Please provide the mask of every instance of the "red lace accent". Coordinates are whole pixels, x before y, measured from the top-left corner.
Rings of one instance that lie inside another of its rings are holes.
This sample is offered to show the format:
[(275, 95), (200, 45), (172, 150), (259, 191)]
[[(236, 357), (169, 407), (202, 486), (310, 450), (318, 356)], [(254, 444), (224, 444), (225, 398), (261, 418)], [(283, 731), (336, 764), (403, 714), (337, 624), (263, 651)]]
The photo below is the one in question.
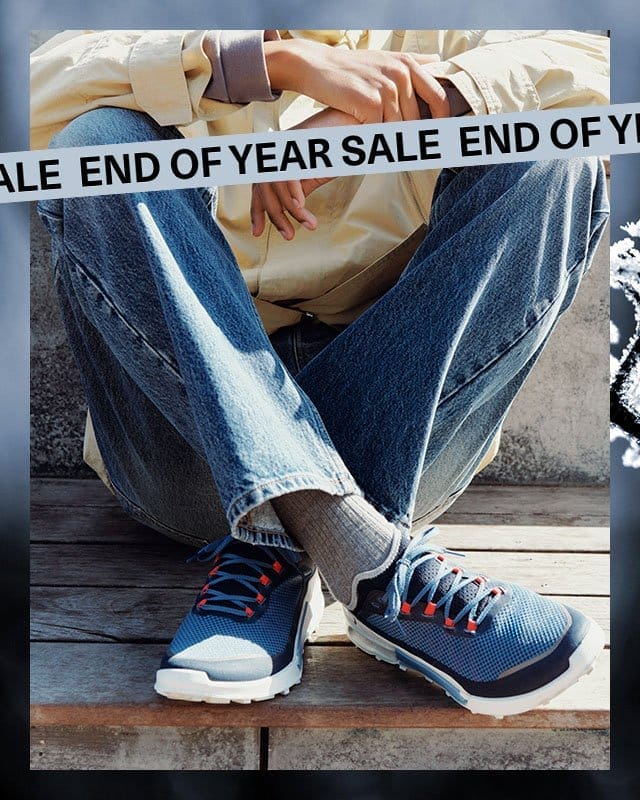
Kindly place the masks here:
[(431, 601), (426, 605), (424, 612), (423, 611), (424, 615), (429, 616), (433, 616), (435, 613), (437, 607), (435, 603)]

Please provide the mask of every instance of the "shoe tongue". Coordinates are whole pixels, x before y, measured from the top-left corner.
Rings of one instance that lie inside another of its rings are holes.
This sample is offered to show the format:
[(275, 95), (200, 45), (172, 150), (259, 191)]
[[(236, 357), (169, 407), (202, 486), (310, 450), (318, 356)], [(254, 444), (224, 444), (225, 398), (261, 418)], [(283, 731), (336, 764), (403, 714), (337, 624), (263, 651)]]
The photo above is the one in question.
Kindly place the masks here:
[[(259, 577), (257, 570), (242, 562), (229, 562), (225, 555), (227, 554), (264, 562), (264, 570), (272, 580), (275, 574), (268, 568), (276, 560), (275, 553), (272, 560), (262, 548), (240, 541), (233, 541), (232, 550), (227, 549), (220, 554), (220, 560), (215, 564), (211, 562), (211, 569), (218, 565), (226, 575), (236, 575), (246, 577)], [(250, 589), (242, 583), (230, 577), (223, 580), (217, 580), (214, 587), (215, 591), (233, 595), (251, 595)], [(217, 575), (207, 576), (207, 581), (214, 581)]]
[(230, 563), (227, 558), (234, 556), (264, 563), (264, 568), (267, 569), (278, 558), (274, 552), (271, 556), (260, 547), (255, 545), (240, 541), (234, 541), (231, 547), (222, 552), (218, 563), (222, 563), (224, 570), (233, 574), (253, 574), (253, 570), (247, 567), (246, 563)]
[[(441, 563), (436, 557), (421, 564), (415, 569), (410, 582), (407, 597), (410, 602), (422, 589), (426, 584), (435, 578), (439, 570)], [(456, 592), (452, 599), (450, 610), (450, 617), (456, 616), (462, 608), (476, 597), (480, 588), (479, 584), (471, 582)], [(433, 601), (437, 603), (450, 588), (455, 578), (454, 573), (448, 572), (441, 578), (436, 589)], [(479, 603), (476, 615), (483, 609), (490, 598), (486, 597)]]

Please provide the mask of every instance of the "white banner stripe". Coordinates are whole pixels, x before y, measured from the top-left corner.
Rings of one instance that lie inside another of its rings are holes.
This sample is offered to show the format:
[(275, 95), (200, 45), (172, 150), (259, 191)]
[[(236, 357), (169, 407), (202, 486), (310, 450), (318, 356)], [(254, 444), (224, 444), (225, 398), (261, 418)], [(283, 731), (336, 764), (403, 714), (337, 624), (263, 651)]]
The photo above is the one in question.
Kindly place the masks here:
[(640, 103), (635, 103), (483, 116), (231, 135), (0, 154), (0, 203), (59, 198), (223, 185), (464, 166), (510, 162), (609, 155), (640, 152)]

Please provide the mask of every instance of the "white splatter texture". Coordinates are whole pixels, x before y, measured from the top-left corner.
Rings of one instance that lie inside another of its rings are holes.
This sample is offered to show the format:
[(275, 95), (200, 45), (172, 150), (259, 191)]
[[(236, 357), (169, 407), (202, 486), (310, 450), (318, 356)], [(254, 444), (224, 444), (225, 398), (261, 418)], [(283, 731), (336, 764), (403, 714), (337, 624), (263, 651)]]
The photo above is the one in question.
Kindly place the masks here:
[[(630, 235), (612, 244), (610, 248), (610, 278), (612, 287), (623, 291), (634, 307), (636, 329), (619, 359), (611, 355), (610, 360), (612, 396), (612, 414), (611, 441), (624, 437), (628, 444), (622, 459), (625, 467), (640, 468), (640, 253), (634, 240), (640, 239), (640, 221), (630, 222), (620, 228)], [(610, 331), (610, 344), (618, 344), (621, 337), (616, 326), (611, 322)]]

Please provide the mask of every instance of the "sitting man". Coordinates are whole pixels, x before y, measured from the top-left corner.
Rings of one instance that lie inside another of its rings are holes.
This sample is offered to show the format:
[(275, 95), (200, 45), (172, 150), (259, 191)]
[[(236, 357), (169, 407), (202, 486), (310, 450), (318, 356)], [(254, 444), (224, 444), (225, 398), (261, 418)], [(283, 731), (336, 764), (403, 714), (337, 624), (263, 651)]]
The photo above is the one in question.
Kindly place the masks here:
[[(555, 696), (586, 672), (603, 646), (602, 631), (583, 614), (514, 584), (466, 572), (449, 562), (429, 523), (454, 501), (495, 452), (506, 414), (589, 266), (608, 214), (602, 165), (595, 159), (581, 159), (342, 177), (337, 179), (45, 200), (38, 209), (53, 239), (54, 276), (68, 337), (81, 373), (90, 411), (87, 457), (130, 515), (165, 534), (201, 547), (193, 560), (207, 562), (208, 576), (157, 671), (156, 690), (170, 698), (213, 702), (262, 700), (287, 691), (301, 679), (303, 645), (323, 614), (319, 572), (346, 612), (349, 635), (357, 646), (383, 660), (419, 671), (472, 711), (501, 716), (523, 712)], [(32, 68), (32, 146), (73, 147), (324, 125), (366, 123), (607, 103), (607, 38), (572, 31), (323, 31), (108, 31), (59, 34), (34, 53)]]

